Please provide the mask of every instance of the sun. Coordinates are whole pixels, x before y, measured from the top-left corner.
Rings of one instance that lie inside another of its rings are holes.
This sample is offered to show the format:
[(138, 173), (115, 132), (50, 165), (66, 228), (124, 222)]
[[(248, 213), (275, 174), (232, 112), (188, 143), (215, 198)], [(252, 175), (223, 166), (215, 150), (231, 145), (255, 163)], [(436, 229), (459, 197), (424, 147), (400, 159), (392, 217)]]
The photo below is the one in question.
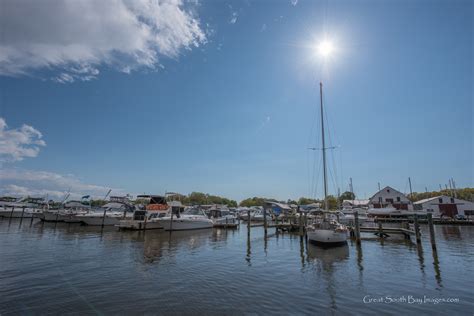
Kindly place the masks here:
[(321, 56), (326, 57), (330, 56), (334, 51), (334, 46), (332, 42), (328, 40), (323, 40), (325, 41), (320, 42), (317, 47), (317, 51)]

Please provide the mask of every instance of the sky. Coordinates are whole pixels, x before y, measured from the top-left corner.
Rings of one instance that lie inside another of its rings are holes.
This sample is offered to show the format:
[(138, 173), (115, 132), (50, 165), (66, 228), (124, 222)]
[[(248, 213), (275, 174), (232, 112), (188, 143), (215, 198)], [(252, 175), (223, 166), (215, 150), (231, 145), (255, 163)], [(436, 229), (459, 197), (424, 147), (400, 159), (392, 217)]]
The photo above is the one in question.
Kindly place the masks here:
[[(468, 0), (424, 1), (319, 1), (315, 0), (245, 1), (124, 1), (21, 1), (3, 0), (0, 5), (0, 194), (46, 196), (60, 200), (68, 190), (73, 198), (88, 194), (102, 198), (110, 188), (113, 194), (163, 194), (169, 190), (186, 194), (195, 191), (224, 196), (240, 201), (248, 197), (261, 196), (283, 200), (303, 197), (323, 197), (321, 151), (307, 148), (321, 148), (319, 86), (322, 81), (328, 148), (328, 161), (330, 194), (347, 191), (351, 177), (357, 198), (369, 198), (381, 187), (389, 185), (405, 193), (409, 193), (408, 180), (410, 176), (414, 191), (437, 190), (453, 178), (457, 187), (474, 187), (473, 78), (473, 2)], [(317, 55), (315, 48), (323, 39), (333, 42), (334, 51), (328, 59)]]

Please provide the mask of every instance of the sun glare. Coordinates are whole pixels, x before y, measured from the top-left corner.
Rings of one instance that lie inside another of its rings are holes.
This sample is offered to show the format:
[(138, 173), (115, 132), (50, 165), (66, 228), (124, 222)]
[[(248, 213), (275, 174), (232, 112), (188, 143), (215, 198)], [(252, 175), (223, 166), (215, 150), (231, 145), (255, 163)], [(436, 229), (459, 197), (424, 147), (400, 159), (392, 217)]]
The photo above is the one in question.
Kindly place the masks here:
[(334, 51), (334, 47), (331, 41), (325, 40), (326, 41), (322, 41), (317, 47), (318, 52), (321, 56), (326, 57), (330, 56), (333, 52)]

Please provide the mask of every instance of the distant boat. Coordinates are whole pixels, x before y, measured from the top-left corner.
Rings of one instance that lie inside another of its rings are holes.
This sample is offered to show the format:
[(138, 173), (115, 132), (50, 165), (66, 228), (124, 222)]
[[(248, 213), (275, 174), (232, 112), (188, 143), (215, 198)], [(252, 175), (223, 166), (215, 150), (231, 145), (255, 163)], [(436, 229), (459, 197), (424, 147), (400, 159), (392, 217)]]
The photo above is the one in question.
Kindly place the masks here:
[(118, 225), (121, 220), (128, 219), (132, 219), (135, 208), (134, 206), (128, 203), (120, 202), (110, 202), (102, 206), (103, 211), (99, 211), (83, 214), (79, 214), (74, 217), (82, 223), (92, 226), (111, 226)]
[(43, 198), (20, 198), (4, 197), (0, 199), (0, 217), (13, 218), (25, 218), (38, 217), (43, 211), (47, 207), (45, 202)]
[(171, 209), (171, 208), (167, 201), (165, 196), (155, 195), (138, 195), (136, 199), (143, 199), (148, 201), (148, 205), (144, 206), (146, 207), (141, 206), (145, 209), (136, 208), (130, 218), (122, 219), (115, 226), (120, 229), (133, 230), (138, 230), (163, 229), (159, 222), (152, 220), (161, 217), (165, 217)]
[(325, 209), (323, 213), (323, 218), (320, 220), (315, 222), (307, 227), (307, 235), (309, 241), (327, 247), (338, 246), (347, 244), (347, 236), (348, 230), (346, 226), (333, 219), (329, 218), (328, 202), (327, 177), (326, 154), (324, 127), (323, 100), (322, 83), (320, 83), (320, 105), (322, 140), (323, 175), (325, 203)]
[(207, 217), (203, 210), (197, 207), (187, 208), (189, 209), (184, 210), (184, 206), (176, 204), (172, 206), (172, 211), (166, 216), (153, 219), (151, 221), (157, 223), (167, 231), (193, 230), (200, 229), (207, 229), (212, 228), (214, 224), (212, 220)]
[(76, 222), (78, 223), (80, 221), (75, 220), (75, 215), (81, 214), (85, 214), (91, 211), (91, 206), (82, 203), (78, 201), (72, 201), (65, 203), (63, 208), (55, 210), (46, 210), (41, 213), (39, 217), (42, 221), (51, 222), (63, 222), (68, 221), (69, 223)]
[(208, 215), (211, 220), (212, 220), (214, 225), (234, 224), (238, 218), (234, 215), (230, 213), (232, 212), (225, 206), (220, 206), (222, 207), (214, 207), (210, 209), (209, 208)]

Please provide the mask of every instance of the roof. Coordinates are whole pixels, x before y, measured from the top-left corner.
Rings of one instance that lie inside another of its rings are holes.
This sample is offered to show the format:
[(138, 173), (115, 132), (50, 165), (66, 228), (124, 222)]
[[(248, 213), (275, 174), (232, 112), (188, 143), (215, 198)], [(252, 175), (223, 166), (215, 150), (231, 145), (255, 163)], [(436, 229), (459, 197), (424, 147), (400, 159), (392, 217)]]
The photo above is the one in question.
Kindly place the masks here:
[(353, 200), (343, 200), (343, 203), (349, 203), (353, 205), (365, 205), (369, 204), (370, 200), (368, 199), (355, 199)]
[(289, 205), (285, 204), (272, 201), (265, 201), (265, 203), (273, 205), (278, 207), (282, 209), (289, 210), (291, 210), (291, 207)]
[[(437, 196), (420, 200), (413, 203), (414, 204), (421, 204), (435, 200), (439, 199), (440, 198), (445, 198), (449, 199), (453, 198), (453, 197), (445, 195), (441, 195)], [(469, 201), (456, 198), (455, 199), (455, 200), (465, 202), (472, 203), (474, 203)], [(457, 201), (455, 204), (458, 203)]]
[(373, 199), (375, 196), (376, 195), (381, 192), (386, 190), (389, 189), (391, 190), (399, 193), (403, 196), (408, 197), (405, 194), (389, 186), (387, 186), (378, 191), (373, 195), (372, 196), (369, 200), (369, 201)]

